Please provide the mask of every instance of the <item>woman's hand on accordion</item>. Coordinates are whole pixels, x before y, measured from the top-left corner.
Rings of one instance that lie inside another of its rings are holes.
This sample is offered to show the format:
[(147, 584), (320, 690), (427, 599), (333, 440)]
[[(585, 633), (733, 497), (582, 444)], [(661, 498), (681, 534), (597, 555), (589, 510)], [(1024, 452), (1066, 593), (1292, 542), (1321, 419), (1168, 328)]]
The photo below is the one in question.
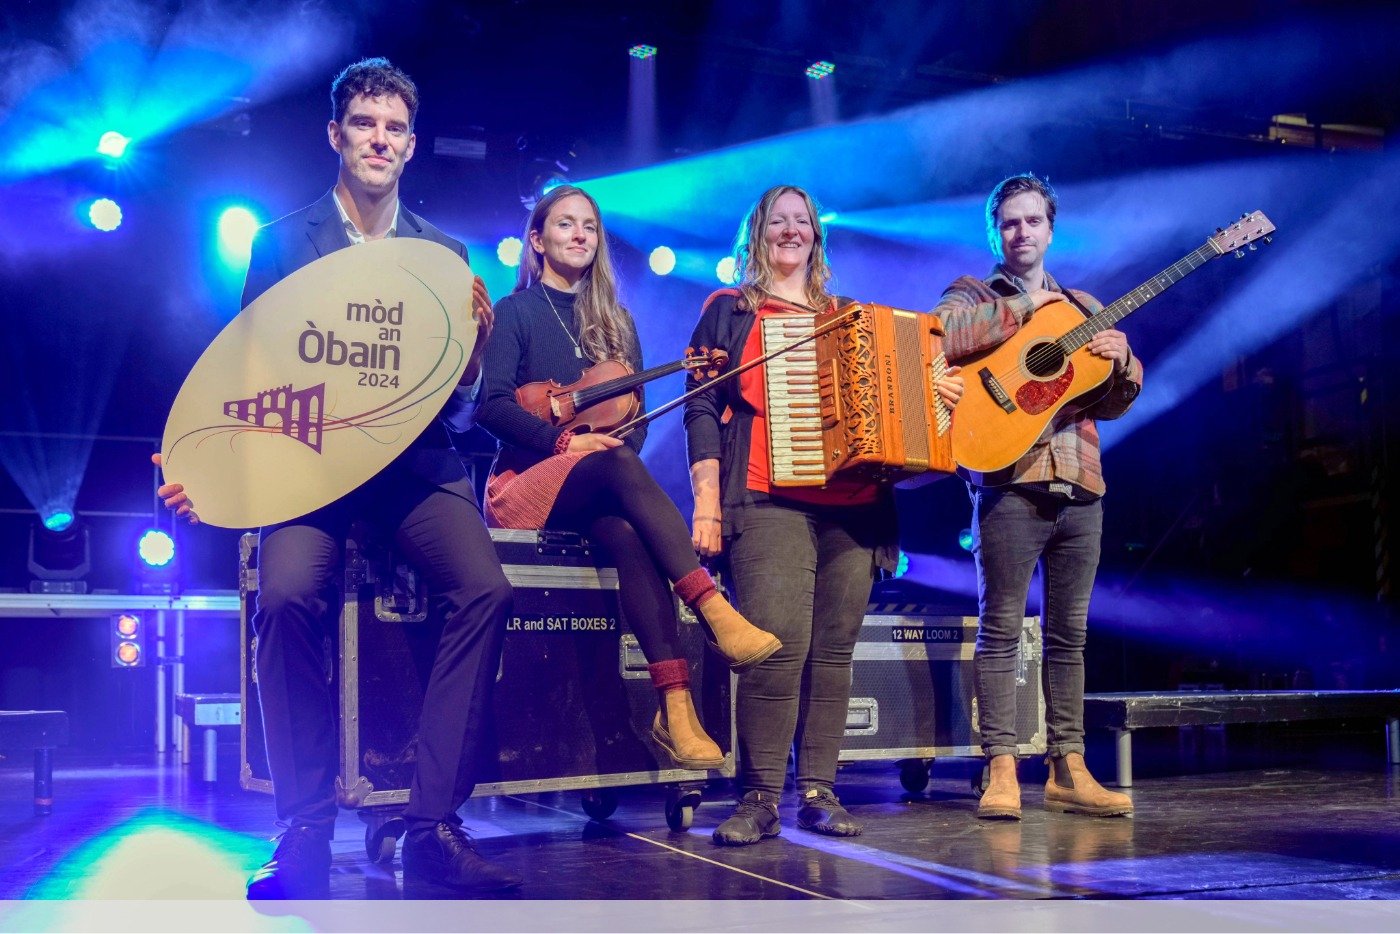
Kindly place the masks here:
[(939, 395), (950, 409), (955, 408), (965, 392), (965, 379), (960, 375), (961, 367), (954, 366), (947, 369), (944, 376), (940, 377), (935, 383), (935, 387)]
[(692, 523), (692, 541), (697, 553), (703, 557), (713, 557), (722, 551), (722, 518), (719, 488), (719, 459), (707, 459), (694, 463), (691, 468), (691, 479), (695, 505)]

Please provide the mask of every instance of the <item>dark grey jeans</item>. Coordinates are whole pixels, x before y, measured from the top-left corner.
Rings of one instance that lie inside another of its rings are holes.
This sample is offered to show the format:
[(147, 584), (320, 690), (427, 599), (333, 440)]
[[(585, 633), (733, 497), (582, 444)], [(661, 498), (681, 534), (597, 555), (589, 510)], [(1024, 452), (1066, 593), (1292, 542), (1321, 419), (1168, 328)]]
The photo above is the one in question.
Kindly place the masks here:
[(796, 743), (796, 779), (799, 792), (834, 785), (837, 760), (845, 729), (851, 681), (851, 658), (873, 585), (876, 536), (866, 507), (803, 509), (771, 503), (759, 505), (745, 517), (744, 531), (729, 543), (730, 568), (740, 611), (756, 626), (773, 633), (784, 643), (781, 649), (739, 679), (736, 710), (742, 789), (780, 795), (783, 787), (789, 749)]
[(992, 489), (972, 486), (974, 551), (979, 581), (979, 627), (975, 656), (975, 671), (983, 752), (989, 757), (1017, 752), (1015, 663), (1032, 574), (1039, 562), (1042, 573), (1042, 621), (1045, 647), (1042, 680), (1046, 706), (1048, 750), (1054, 757), (1083, 751), (1084, 648), (1086, 641), (1088, 605), (1100, 556), (1102, 500), (1075, 501), (1013, 487)]

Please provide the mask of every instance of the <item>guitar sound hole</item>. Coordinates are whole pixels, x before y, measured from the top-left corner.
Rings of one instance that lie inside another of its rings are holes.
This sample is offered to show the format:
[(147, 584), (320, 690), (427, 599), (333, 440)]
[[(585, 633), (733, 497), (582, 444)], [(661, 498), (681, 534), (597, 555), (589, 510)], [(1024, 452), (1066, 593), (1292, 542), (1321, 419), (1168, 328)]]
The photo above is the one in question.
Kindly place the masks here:
[(1063, 367), (1065, 357), (1060, 347), (1054, 342), (1037, 343), (1029, 348), (1024, 358), (1026, 366), (1032, 375), (1039, 378), (1047, 378), (1055, 376)]

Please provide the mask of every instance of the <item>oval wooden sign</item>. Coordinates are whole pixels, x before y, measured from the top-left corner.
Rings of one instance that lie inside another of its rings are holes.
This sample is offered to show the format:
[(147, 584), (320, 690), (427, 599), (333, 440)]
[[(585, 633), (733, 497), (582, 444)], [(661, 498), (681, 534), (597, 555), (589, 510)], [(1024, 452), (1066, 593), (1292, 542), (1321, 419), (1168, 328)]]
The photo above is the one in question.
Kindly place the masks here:
[(180, 390), (168, 417), (162, 443), (165, 482), (183, 484), (202, 522), (221, 527), (250, 528), (291, 520), (328, 504), (362, 485), (401, 453), (434, 420), (463, 373), (477, 334), (470, 303), (474, 275), (459, 255), (441, 244), (417, 238), (390, 238), (338, 250), (288, 275), (236, 316), (201, 355)]

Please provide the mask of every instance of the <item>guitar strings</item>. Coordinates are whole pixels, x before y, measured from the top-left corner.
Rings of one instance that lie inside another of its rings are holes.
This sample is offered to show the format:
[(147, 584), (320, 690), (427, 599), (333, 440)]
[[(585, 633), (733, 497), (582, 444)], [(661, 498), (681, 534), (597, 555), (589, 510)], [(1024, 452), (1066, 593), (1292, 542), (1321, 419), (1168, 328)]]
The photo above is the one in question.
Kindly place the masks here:
[[(1066, 358), (1086, 344), (1093, 334), (1105, 328), (1090, 326), (1096, 319), (1103, 319), (1107, 325), (1115, 324), (1211, 259), (1219, 255), (1209, 242), (1186, 256), (1057, 339), (1047, 341), (1025, 357), (1025, 364), (1033, 370)], [(1017, 362), (1006, 372), (992, 376), (1005, 387), (1019, 387), (1035, 380), (1019, 378), (1024, 368)], [(1154, 290), (1149, 287), (1166, 281)], [(1074, 343), (1079, 344), (1070, 350), (1067, 345)]]

